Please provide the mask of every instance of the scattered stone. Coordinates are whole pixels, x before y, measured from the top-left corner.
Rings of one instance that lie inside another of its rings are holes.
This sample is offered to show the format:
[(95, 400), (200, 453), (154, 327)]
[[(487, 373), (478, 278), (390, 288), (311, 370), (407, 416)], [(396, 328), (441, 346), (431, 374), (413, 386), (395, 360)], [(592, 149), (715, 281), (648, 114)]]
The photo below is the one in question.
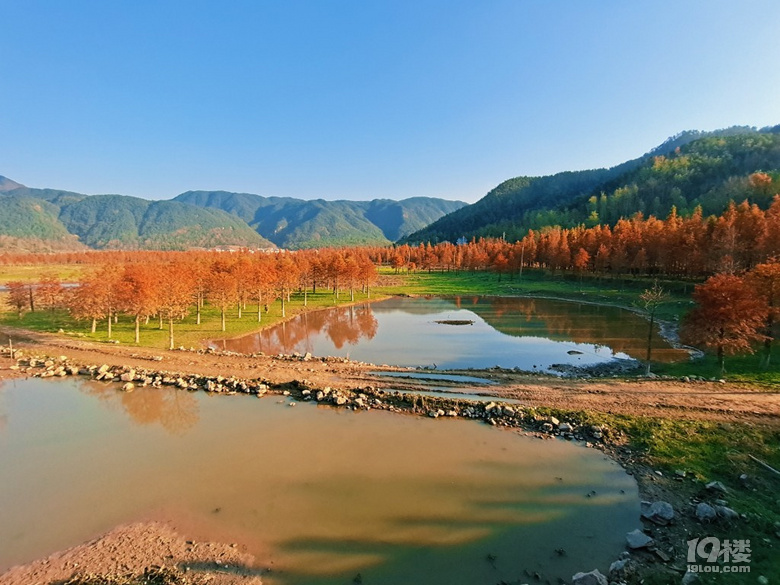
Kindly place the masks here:
[(126, 382), (122, 387), (122, 390), (126, 392), (129, 392), (133, 391), (134, 387), (134, 384), (130, 382)]
[(683, 576), (681, 581), (681, 585), (693, 585), (699, 581), (699, 575), (690, 571), (686, 571), (685, 575)]
[(642, 509), (641, 516), (660, 525), (666, 525), (674, 519), (675, 513), (672, 505), (664, 501), (658, 501), (651, 504), (648, 502), (641, 502)]
[(636, 572), (637, 565), (630, 557), (627, 552), (625, 558), (621, 558), (610, 565), (608, 574), (610, 582), (620, 582), (625, 581)]
[(572, 577), (572, 585), (608, 585), (608, 581), (606, 577), (597, 570), (599, 569), (595, 569), (587, 573), (579, 572)]
[(739, 519), (739, 514), (734, 510), (726, 506), (722, 505), (715, 506), (715, 510), (718, 516), (728, 521), (734, 521)]
[(654, 543), (653, 539), (638, 529), (626, 534), (626, 540), (627, 546), (631, 549), (636, 549), (645, 548), (652, 545)]
[(717, 518), (717, 513), (715, 509), (711, 506), (704, 502), (700, 502), (697, 506), (695, 514), (697, 518), (700, 522), (711, 522)]
[(768, 585), (769, 583), (769, 581), (767, 577), (763, 575), (760, 575), (757, 580), (760, 585)]
[(712, 481), (705, 485), (706, 489), (712, 491), (724, 494), (728, 493), (728, 489), (719, 481)]
[(566, 422), (561, 422), (558, 426), (558, 430), (563, 433), (569, 433), (573, 431), (573, 429), (572, 425)]

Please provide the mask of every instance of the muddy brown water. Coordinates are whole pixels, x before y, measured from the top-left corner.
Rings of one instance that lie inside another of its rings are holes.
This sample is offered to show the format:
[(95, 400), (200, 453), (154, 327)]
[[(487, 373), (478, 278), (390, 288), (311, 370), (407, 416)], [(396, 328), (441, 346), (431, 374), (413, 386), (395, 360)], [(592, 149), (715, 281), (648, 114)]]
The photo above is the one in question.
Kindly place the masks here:
[(282, 397), (219, 396), (166, 389), (139, 388), (126, 394), (113, 385), (86, 381), (29, 379), (4, 382), (0, 395), (0, 570), (83, 542), (122, 523), (146, 519), (169, 521), (187, 536), (236, 543), (255, 555), (266, 582), (284, 585), (350, 583), (360, 574), (363, 584), (420, 583), (450, 585), (524, 580), (537, 571), (543, 580), (570, 579), (574, 572), (598, 568), (604, 573), (623, 549), (625, 533), (637, 527), (639, 515), (638, 486), (622, 468), (598, 451), (563, 440), (542, 440), (468, 420), (419, 418), (378, 411), (355, 412), (302, 402), (293, 407)]
[[(504, 367), (532, 371), (548, 371), (552, 364), (583, 366), (606, 362), (616, 358), (645, 359), (648, 322), (640, 316), (621, 308), (547, 299), (492, 297), (429, 298), (393, 298), (381, 301), (306, 313), (273, 327), (237, 339), (212, 341), (213, 347), (246, 353), (288, 354), (309, 352), (316, 356), (339, 356), (372, 363), (445, 369)], [(656, 331), (654, 337), (653, 359), (657, 361), (681, 361), (690, 358), (686, 351), (675, 348)]]

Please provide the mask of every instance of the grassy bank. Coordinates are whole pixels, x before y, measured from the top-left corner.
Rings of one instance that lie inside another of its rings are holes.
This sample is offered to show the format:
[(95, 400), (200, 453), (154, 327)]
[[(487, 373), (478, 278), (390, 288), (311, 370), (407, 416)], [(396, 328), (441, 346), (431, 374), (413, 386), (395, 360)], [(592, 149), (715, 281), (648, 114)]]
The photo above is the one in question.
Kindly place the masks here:
[[(581, 278), (574, 275), (554, 274), (540, 270), (525, 270), (522, 275), (501, 275), (487, 271), (429, 272), (399, 273), (397, 285), (385, 287), (383, 291), (394, 294), (444, 295), (472, 294), (476, 295), (519, 296), (540, 296), (613, 305), (629, 308), (636, 307), (639, 295), (646, 289), (652, 287), (654, 280), (645, 278), (630, 278), (620, 279), (587, 277)], [(659, 318), (670, 320), (679, 318), (693, 306), (689, 296), (695, 283), (659, 280), (659, 284), (669, 293), (669, 300), (659, 308)], [(393, 275), (392, 271), (385, 269), (382, 274)]]
[[(612, 442), (625, 444), (631, 451), (618, 449), (617, 456), (637, 476), (646, 497), (658, 490), (673, 497), (675, 509), (680, 518), (667, 540), (679, 554), (673, 566), (684, 567), (688, 539), (714, 536), (721, 540), (750, 539), (752, 551), (749, 574), (708, 576), (701, 582), (734, 585), (754, 585), (761, 574), (769, 578), (771, 584), (780, 573), (780, 477), (751, 459), (750, 455), (780, 470), (780, 427), (775, 420), (762, 424), (743, 422), (715, 422), (615, 415), (596, 412), (570, 412), (536, 408), (537, 413), (583, 424), (605, 425)], [(705, 501), (711, 504), (718, 499), (724, 499), (727, 505), (744, 517), (731, 521), (722, 520), (703, 525), (693, 517), (694, 507), (691, 501)], [(668, 571), (658, 575), (651, 569), (643, 583), (647, 585), (660, 585), (679, 581), (669, 581)], [(706, 489), (706, 483), (719, 480), (726, 488), (728, 493), (723, 494)]]

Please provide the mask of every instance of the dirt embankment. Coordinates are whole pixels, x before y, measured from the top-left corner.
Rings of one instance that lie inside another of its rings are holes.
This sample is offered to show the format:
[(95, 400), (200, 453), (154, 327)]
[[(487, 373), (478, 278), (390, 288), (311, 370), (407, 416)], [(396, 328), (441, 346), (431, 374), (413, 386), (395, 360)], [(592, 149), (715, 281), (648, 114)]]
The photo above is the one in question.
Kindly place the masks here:
[[(726, 421), (775, 419), (780, 413), (780, 393), (744, 384), (712, 382), (684, 382), (673, 380), (579, 379), (527, 374), (510, 371), (489, 370), (467, 373), (490, 378), (499, 384), (488, 388), (480, 387), (479, 392), (488, 392), (502, 398), (516, 399), (528, 406), (543, 406), (572, 410), (590, 410), (615, 414)], [(262, 379), (272, 384), (282, 384), (306, 379), (314, 388), (328, 386), (349, 389), (383, 385), (371, 372), (387, 368), (338, 358), (305, 360), (291, 357), (260, 356), (250, 357), (234, 354), (160, 350), (80, 341), (49, 334), (0, 328), (0, 340), (4, 341), (12, 334), (16, 348), (42, 355), (57, 356), (63, 354), (76, 364), (103, 364), (155, 369), (207, 376), (234, 376), (245, 379)], [(13, 363), (5, 357), (1, 363), (0, 377), (19, 376), (18, 372), (8, 369)], [(415, 390), (415, 382), (394, 379), (391, 387), (406, 390)]]

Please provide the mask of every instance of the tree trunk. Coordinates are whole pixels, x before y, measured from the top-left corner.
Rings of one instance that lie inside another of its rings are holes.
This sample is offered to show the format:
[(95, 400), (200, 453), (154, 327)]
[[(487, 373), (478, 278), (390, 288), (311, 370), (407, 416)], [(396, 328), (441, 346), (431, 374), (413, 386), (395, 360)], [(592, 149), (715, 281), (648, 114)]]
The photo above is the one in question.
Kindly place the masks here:
[(354, 302), (354, 288), (351, 287), (350, 290), (350, 301), (353, 302)]
[(112, 315), (110, 311), (109, 311), (108, 315), (107, 324), (108, 339), (110, 340), (112, 337)]
[(91, 325), (91, 332), (93, 335), (96, 331), (97, 323), (97, 319), (93, 317)]
[(240, 302), (239, 301), (237, 309), (238, 311), (238, 319), (241, 319), (242, 315), (242, 303)]
[(171, 314), (168, 319), (169, 325), (169, 349), (172, 350), (174, 349), (174, 343), (173, 322), (173, 318)]
[(306, 307), (307, 307), (307, 290), (304, 286), (304, 292), (303, 290), (304, 295), (304, 299), (303, 306)]
[(135, 322), (135, 343), (138, 344), (140, 343), (140, 315), (136, 315)]
[(201, 309), (202, 305), (200, 297), (200, 292), (197, 300), (196, 303), (196, 324), (199, 325), (201, 324)]
[(773, 318), (771, 312), (767, 319), (766, 330), (765, 334), (767, 339), (764, 342), (764, 353), (762, 367), (767, 369), (771, 363), (771, 355), (773, 339), (772, 335), (773, 325)]
[(160, 312), (159, 314), (158, 312), (159, 322), (159, 330), (163, 330), (163, 319), (162, 312)]
[(285, 297), (284, 293), (283, 293), (280, 298), (281, 302), (281, 314), (282, 318), (286, 318), (285, 307)]
[(29, 297), (30, 312), (34, 312), (35, 308), (34, 307), (34, 298), (33, 289), (31, 285), (28, 285)]
[(257, 299), (258, 308), (257, 313), (257, 320), (259, 324), (261, 322), (262, 310), (262, 294), (259, 293)]
[(652, 311), (650, 315), (650, 320), (649, 325), (647, 343), (646, 362), (646, 375), (650, 375), (651, 365), (652, 339), (654, 323), (654, 311)]
[(224, 333), (226, 330), (226, 310), (224, 306), (222, 306), (221, 309), (221, 329)]

